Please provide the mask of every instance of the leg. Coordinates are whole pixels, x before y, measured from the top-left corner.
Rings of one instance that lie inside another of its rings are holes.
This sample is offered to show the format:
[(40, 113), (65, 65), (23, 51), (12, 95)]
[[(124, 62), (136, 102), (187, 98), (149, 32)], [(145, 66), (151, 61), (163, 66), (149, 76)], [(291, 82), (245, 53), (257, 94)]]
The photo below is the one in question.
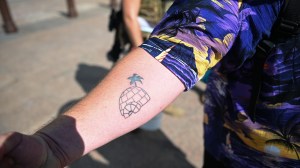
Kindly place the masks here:
[(123, 51), (121, 47), (121, 44), (119, 38), (120, 40), (119, 35), (120, 37), (120, 32), (118, 31), (120, 31), (118, 28), (115, 30), (114, 43), (111, 49), (107, 54), (107, 56), (108, 60), (113, 61), (111, 62), (116, 63), (118, 60), (120, 56), (120, 55)]
[(6, 0), (0, 0), (0, 9), (4, 24), (3, 27), (6, 33), (12, 33), (17, 32), (17, 29), (15, 25), (11, 16), (9, 8), (7, 3)]
[(68, 13), (67, 16), (71, 18), (74, 18), (78, 16), (75, 5), (75, 1), (73, 0), (67, 0)]

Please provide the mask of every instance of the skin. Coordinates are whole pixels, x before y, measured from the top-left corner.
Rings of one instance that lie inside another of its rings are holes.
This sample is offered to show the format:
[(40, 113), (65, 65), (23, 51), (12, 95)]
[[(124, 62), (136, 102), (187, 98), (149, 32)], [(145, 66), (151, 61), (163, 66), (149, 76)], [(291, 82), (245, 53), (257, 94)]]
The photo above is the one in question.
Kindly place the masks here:
[[(64, 167), (85, 154), (140, 126), (145, 123), (157, 114), (169, 104), (184, 90), (184, 86), (177, 77), (173, 74), (141, 48), (137, 48), (132, 51), (114, 67), (110, 73), (84, 98), (63, 115), (57, 118), (43, 128), (42, 128), (33, 135), (26, 135), (14, 132), (6, 134), (0, 136), (0, 168), (15, 167), (29, 168), (38, 167)], [(120, 113), (119, 106), (119, 98), (123, 91), (130, 87), (130, 82), (127, 78), (133, 74), (139, 74), (143, 79), (143, 84), (137, 84), (149, 94), (152, 99), (142, 107), (138, 113), (134, 114), (125, 119)]]
[(135, 48), (142, 44), (143, 40), (142, 34), (138, 21), (138, 16), (140, 8), (141, 2), (141, 0), (123, 0), (122, 2), (123, 18), (128, 35), (133, 49), (134, 48)]

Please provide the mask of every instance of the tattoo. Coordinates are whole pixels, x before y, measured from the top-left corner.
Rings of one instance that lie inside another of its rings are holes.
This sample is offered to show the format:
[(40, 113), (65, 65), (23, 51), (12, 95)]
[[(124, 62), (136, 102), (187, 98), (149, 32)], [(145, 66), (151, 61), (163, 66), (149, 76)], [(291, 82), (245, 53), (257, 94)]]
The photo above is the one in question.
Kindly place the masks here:
[(141, 87), (137, 86), (137, 82), (140, 82), (142, 85), (142, 80), (144, 79), (140, 76), (136, 74), (133, 74), (132, 76), (128, 78), (130, 80), (130, 84), (131, 86), (124, 91), (122, 93), (119, 99), (119, 106), (121, 114), (124, 118), (127, 118), (133, 114), (139, 112), (143, 105), (144, 106), (149, 100), (150, 102), (150, 97), (147, 92), (143, 89)]

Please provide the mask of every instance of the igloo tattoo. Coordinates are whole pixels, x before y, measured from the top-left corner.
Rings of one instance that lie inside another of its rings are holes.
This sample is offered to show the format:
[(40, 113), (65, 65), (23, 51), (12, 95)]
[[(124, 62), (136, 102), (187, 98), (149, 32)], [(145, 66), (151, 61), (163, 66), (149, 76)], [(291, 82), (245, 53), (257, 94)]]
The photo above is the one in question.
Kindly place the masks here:
[(133, 74), (132, 76), (128, 78), (130, 80), (130, 84), (131, 86), (124, 91), (122, 93), (119, 99), (119, 106), (121, 114), (124, 118), (127, 118), (133, 114), (139, 112), (143, 105), (144, 106), (149, 100), (150, 102), (150, 97), (147, 92), (143, 89), (141, 87), (137, 86), (137, 82), (140, 82), (142, 85), (142, 80), (144, 79), (140, 76), (136, 74)]

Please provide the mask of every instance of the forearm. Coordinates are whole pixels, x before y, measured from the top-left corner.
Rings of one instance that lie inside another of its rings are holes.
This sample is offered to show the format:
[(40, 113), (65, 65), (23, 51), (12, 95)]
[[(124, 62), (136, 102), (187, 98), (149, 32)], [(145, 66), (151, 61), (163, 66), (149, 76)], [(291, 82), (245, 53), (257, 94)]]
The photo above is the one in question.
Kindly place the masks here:
[[(120, 136), (138, 127), (150, 119), (163, 109), (177, 97), (184, 89), (183, 84), (168, 70), (157, 61), (150, 56), (143, 50), (139, 48), (132, 52), (122, 60), (115, 67), (102, 82), (77, 104), (64, 114), (64, 116), (57, 119), (38, 132), (45, 134), (61, 148), (58, 155), (66, 155), (64, 156), (58, 156), (66, 164), (96, 148), (103, 145)], [(121, 103), (131, 96), (129, 95), (123, 97), (122, 93), (127, 89), (134, 86), (130, 84), (128, 78), (134, 74), (138, 74), (144, 79), (142, 83), (136, 82), (137, 86), (144, 90), (143, 94), (146, 93), (149, 97), (148, 101), (144, 101), (140, 106), (141, 107), (129, 116), (125, 114), (124, 108), (130, 108)]]
[(123, 18), (128, 35), (133, 48), (137, 47), (142, 44), (143, 40), (142, 34), (138, 20), (138, 12), (139, 14), (141, 0), (123, 0), (122, 6), (123, 12)]
[(142, 44), (143, 40), (142, 33), (140, 29), (138, 21), (131, 18), (124, 18), (125, 26), (126, 26), (126, 30), (128, 34), (130, 42), (133, 48), (135, 48)]

